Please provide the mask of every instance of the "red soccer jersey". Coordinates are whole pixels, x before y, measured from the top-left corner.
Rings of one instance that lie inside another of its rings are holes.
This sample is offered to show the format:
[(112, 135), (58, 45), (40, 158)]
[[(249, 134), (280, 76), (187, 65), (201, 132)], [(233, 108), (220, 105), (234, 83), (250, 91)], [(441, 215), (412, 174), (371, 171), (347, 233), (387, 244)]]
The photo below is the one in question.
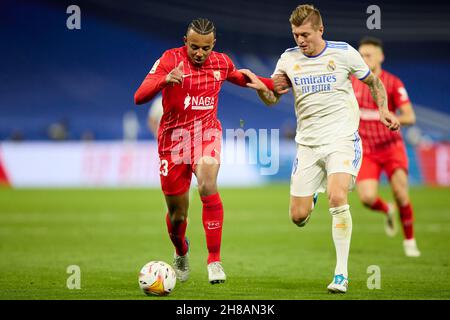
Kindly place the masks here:
[[(190, 133), (192, 141), (197, 140), (207, 129), (214, 129), (221, 130), (221, 125), (217, 117), (217, 109), (219, 93), (223, 83), (227, 80), (235, 84), (245, 87), (247, 82), (247, 77), (237, 71), (232, 61), (226, 54), (212, 51), (205, 62), (199, 67), (195, 66), (188, 57), (187, 50), (185, 46), (165, 51), (161, 58), (157, 60), (134, 96), (136, 104), (141, 104), (149, 101), (162, 89), (163, 115), (161, 119), (158, 135), (158, 148), (160, 154), (170, 153), (177, 144), (179, 139), (173, 139), (172, 134), (176, 129), (182, 129)], [(165, 77), (183, 60), (183, 79), (182, 84), (166, 84)], [(270, 79), (259, 78), (272, 90), (273, 84)]]
[[(363, 144), (363, 149), (365, 153), (371, 153), (389, 146), (397, 142), (403, 142), (400, 131), (391, 131), (380, 122), (378, 108), (372, 97), (368, 86), (362, 82), (352, 77), (352, 84), (360, 109), (360, 120), (359, 131)], [(379, 77), (383, 83), (387, 91), (388, 105), (389, 110), (394, 113), (404, 104), (410, 102), (407, 92), (401, 80), (394, 75), (386, 71), (382, 70)]]

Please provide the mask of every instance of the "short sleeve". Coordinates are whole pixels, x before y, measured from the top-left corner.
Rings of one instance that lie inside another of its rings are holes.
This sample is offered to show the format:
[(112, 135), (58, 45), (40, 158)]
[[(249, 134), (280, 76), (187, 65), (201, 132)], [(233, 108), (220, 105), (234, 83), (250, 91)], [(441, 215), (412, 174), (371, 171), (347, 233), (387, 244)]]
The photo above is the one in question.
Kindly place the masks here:
[(358, 51), (352, 47), (353, 46), (348, 45), (348, 51), (347, 49), (348, 59), (348, 66), (351, 74), (352, 74), (357, 78), (360, 80), (364, 80), (370, 73), (370, 69), (369, 68)]
[(274, 75), (281, 74), (286, 74), (285, 61), (285, 59), (283, 55), (281, 55), (281, 56), (277, 63), (273, 73), (271, 76), (272, 78)]

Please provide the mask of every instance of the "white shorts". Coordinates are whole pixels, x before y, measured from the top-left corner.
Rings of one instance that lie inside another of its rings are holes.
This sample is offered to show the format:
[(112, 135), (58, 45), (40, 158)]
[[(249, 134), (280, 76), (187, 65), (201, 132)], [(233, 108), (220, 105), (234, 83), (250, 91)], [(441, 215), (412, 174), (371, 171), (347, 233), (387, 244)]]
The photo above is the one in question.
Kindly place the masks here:
[(325, 192), (327, 185), (327, 178), (330, 174), (337, 173), (348, 173), (352, 175), (353, 179), (349, 189), (354, 189), (356, 178), (360, 169), (362, 161), (362, 144), (358, 133), (354, 133), (353, 139), (345, 140), (326, 145), (314, 146), (297, 145), (297, 154), (294, 162), (292, 171), (290, 193), (292, 196), (301, 197), (311, 196), (316, 192)]

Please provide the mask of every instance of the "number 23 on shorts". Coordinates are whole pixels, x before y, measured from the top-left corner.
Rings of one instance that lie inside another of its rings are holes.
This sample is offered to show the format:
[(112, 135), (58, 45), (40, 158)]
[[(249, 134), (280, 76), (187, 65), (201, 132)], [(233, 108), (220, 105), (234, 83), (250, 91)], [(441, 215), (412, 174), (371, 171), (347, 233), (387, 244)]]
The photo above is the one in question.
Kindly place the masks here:
[(159, 160), (160, 174), (160, 175), (165, 176), (169, 175), (168, 174), (168, 160), (164, 159), (163, 160)]

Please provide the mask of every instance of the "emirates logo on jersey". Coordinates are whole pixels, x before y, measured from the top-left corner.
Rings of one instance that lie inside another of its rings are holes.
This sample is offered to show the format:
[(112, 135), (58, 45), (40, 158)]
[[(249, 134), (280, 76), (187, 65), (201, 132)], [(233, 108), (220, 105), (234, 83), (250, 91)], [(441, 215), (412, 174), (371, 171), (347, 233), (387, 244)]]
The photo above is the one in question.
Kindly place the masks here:
[(184, 102), (184, 107), (185, 111), (190, 105), (192, 110), (206, 110), (213, 109), (215, 105), (215, 101), (214, 97), (205, 96), (190, 96), (189, 94), (185, 97)]

